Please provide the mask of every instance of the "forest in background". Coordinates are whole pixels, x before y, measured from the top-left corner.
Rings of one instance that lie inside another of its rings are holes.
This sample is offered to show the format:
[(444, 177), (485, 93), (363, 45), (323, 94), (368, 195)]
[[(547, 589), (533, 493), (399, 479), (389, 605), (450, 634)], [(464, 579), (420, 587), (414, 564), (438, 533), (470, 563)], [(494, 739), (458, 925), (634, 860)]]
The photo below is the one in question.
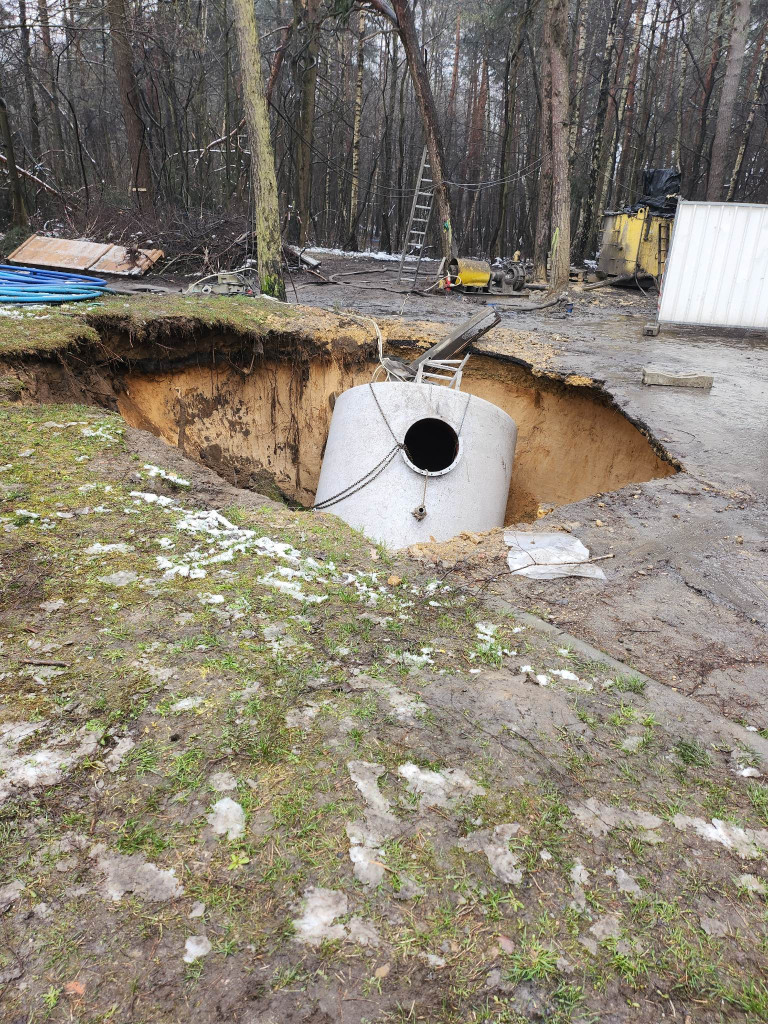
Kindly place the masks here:
[[(639, 199), (645, 166), (680, 166), (683, 197), (766, 202), (768, 2), (761, 0), (494, 0), (471, 4), (464, 0), (398, 0), (410, 11), (434, 101), (455, 245), (465, 255), (530, 255), (551, 243), (553, 190), (566, 183), (571, 256), (576, 261), (595, 254), (601, 212)], [(154, 243), (176, 252), (210, 253), (223, 262), (253, 216), (253, 183), (234, 8), (238, 0), (6, 0), (0, 6), (0, 92), (9, 113), (0, 158), (0, 224), (13, 216), (7, 154), (12, 143), (28, 210), (35, 226)], [(256, 0), (263, 88), (268, 103), (283, 239), (302, 243), (400, 252), (425, 139), (424, 122), (403, 42), (380, 0)], [(439, 218), (433, 216), (431, 252), (439, 256)], [(557, 91), (560, 57), (564, 90)]]

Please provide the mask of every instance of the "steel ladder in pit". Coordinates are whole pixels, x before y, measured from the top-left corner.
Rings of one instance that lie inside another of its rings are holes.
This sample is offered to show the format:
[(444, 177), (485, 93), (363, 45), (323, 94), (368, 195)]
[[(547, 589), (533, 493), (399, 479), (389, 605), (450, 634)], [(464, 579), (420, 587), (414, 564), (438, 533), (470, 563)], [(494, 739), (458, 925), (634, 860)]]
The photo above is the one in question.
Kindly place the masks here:
[[(418, 277), (434, 200), (432, 186), (431, 169), (427, 147), (425, 145), (421, 159), (416, 190), (414, 195), (403, 248), (399, 265), (398, 282), (407, 284), (414, 288)], [(416, 255), (416, 262), (407, 261), (405, 257)]]

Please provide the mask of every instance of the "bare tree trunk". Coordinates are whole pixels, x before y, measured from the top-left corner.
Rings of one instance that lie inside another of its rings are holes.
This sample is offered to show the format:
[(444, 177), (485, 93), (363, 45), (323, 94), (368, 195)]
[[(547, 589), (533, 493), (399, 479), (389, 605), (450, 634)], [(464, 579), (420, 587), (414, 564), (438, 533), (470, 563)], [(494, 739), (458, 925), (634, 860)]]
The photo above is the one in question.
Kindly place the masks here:
[(456, 100), (459, 78), (460, 39), (461, 11), (459, 10), (456, 17), (456, 21), (452, 76), (447, 108), (447, 135), (446, 142), (449, 151), (453, 140), (453, 131), (455, 118)]
[(252, 0), (232, 0), (243, 87), (243, 100), (251, 150), (250, 168), (254, 203), (254, 217), (257, 242), (257, 266), (262, 293), (285, 301), (286, 295), (282, 272), (282, 251), (277, 186), (268, 112), (261, 75), (261, 53)]
[(138, 88), (132, 62), (132, 56), (126, 9), (124, 0), (105, 0), (109, 20), (115, 70), (118, 82), (122, 110), (125, 123), (131, 169), (131, 190), (140, 203), (144, 197), (152, 206), (154, 199), (148, 149), (145, 137), (145, 127), (138, 113)]
[(611, 75), (615, 50), (616, 27), (621, 0), (613, 0), (602, 61), (601, 78), (595, 120), (595, 130), (592, 147), (589, 185), (585, 201), (582, 226), (577, 246), (578, 256), (583, 257), (594, 249), (600, 212), (597, 206), (597, 196), (604, 155), (604, 137), (606, 128)]
[(717, 116), (707, 190), (707, 201), (717, 201), (721, 199), (724, 190), (729, 144), (732, 132), (732, 125), (745, 53), (750, 9), (750, 0), (735, 0), (725, 74)]
[(552, 253), (550, 283), (553, 290), (559, 291), (567, 288), (570, 274), (570, 208), (569, 117), (568, 0), (550, 0), (547, 15), (550, 21), (549, 44), (549, 60), (551, 71), (552, 193), (551, 221), (552, 235), (558, 239)]
[(31, 141), (34, 159), (38, 160), (41, 154), (41, 142), (39, 126), (39, 113), (33, 83), (32, 71), (31, 50), (27, 17), (26, 0), (19, 0), (19, 14), (21, 34), (21, 50), (24, 82), (26, 98), (29, 110)]
[(733, 200), (750, 135), (762, 94), (768, 67), (768, 24), (761, 34), (761, 41), (759, 50), (761, 54), (748, 114), (743, 127), (740, 145), (732, 169), (726, 197), (726, 201)]
[(434, 98), (424, 58), (424, 54), (418, 38), (413, 11), (410, 0), (393, 0), (392, 8), (380, 0), (368, 0), (368, 5), (395, 23), (404, 49), (417, 101), (422, 118), (432, 175), (432, 186), (439, 223), (442, 256), (448, 260), (456, 252), (453, 230), (449, 190), (445, 178), (445, 159)]
[(50, 120), (49, 133), (49, 146), (57, 152), (59, 158), (61, 171), (60, 177), (64, 182), (68, 181), (68, 165), (61, 118), (58, 102), (58, 94), (57, 77), (52, 45), (48, 10), (46, 0), (37, 0), (38, 14), (45, 69), (46, 89), (47, 94), (45, 98)]
[(552, 69), (551, 61), (552, 45), (551, 33), (552, 25), (548, 11), (544, 18), (540, 50), (541, 54), (541, 77), (542, 99), (539, 128), (540, 154), (539, 185), (534, 250), (534, 264), (533, 273), (535, 282), (543, 282), (547, 280), (547, 258), (552, 238), (552, 195), (553, 191), (552, 170)]
[(569, 145), (569, 158), (572, 165), (575, 159), (579, 125), (579, 112), (581, 105), (581, 94), (583, 89), (586, 66), (585, 56), (586, 48), (586, 19), (587, 7), (586, 0), (582, 0), (579, 10), (576, 32), (576, 45), (573, 94), (570, 110)]
[(702, 83), (702, 95), (699, 112), (699, 128), (696, 149), (691, 168), (692, 172), (690, 185), (691, 189), (699, 184), (703, 176), (703, 156), (707, 132), (709, 107), (715, 84), (722, 46), (723, 26), (725, 14), (726, 0), (718, 0), (718, 5), (716, 13), (715, 28), (709, 65)]
[(312, 163), (319, 48), (319, 0), (295, 0), (297, 24), (303, 17), (306, 23), (307, 39), (298, 63), (297, 71), (300, 82), (300, 107), (296, 151), (296, 212), (298, 224), (297, 241), (302, 246), (306, 244), (310, 218)]
[(0, 95), (0, 139), (6, 151), (6, 159), (5, 164), (9, 179), (13, 205), (12, 224), (17, 227), (26, 227), (28, 223), (28, 216), (23, 189), (16, 165), (12, 134), (10, 127), (5, 99)]
[[(611, 144), (609, 148), (609, 160), (599, 207), (601, 211), (612, 197), (614, 186), (618, 149), (624, 127), (624, 121), (630, 87), (636, 75), (640, 44), (648, 0), (639, 0), (635, 13), (635, 24), (632, 38), (625, 65), (617, 106), (615, 127), (612, 133)], [(626, 146), (627, 138), (624, 134), (624, 145)]]
[(359, 190), (360, 144), (363, 98), (364, 47), (365, 27), (365, 14), (361, 11), (358, 16), (358, 37), (353, 128), (351, 181), (349, 211), (349, 239), (351, 251), (357, 251), (358, 200)]
[(501, 145), (499, 176), (502, 182), (499, 192), (498, 214), (489, 247), (492, 256), (499, 256), (504, 247), (505, 233), (511, 188), (508, 180), (512, 166), (515, 144), (514, 121), (515, 117), (518, 67), (524, 39), (524, 29), (534, 9), (528, 4), (517, 20), (515, 31), (508, 50), (505, 68), (504, 97), (504, 127)]
[(273, 57), (266, 93), (267, 105), (271, 103), (273, 91), (280, 73), (296, 22), (295, 19), (290, 24), (284, 27), (282, 31), (280, 44)]

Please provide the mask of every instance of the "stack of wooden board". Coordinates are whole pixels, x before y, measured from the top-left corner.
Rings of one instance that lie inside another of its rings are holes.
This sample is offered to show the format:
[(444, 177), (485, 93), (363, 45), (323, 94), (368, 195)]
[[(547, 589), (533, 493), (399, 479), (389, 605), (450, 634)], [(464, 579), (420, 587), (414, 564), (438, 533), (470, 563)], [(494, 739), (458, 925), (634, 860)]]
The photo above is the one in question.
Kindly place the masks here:
[(165, 254), (160, 249), (130, 251), (124, 247), (108, 243), (97, 243), (82, 239), (65, 239), (36, 235), (32, 235), (8, 257), (9, 261), (31, 266), (56, 268), (128, 276), (142, 276)]

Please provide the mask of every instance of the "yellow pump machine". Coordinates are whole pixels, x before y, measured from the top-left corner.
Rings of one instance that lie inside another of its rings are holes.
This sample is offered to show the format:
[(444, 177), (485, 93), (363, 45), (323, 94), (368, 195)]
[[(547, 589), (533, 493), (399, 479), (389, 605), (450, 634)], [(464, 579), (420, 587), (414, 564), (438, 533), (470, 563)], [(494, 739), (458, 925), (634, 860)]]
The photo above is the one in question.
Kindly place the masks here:
[(680, 174), (676, 169), (658, 168), (644, 171), (644, 191), (637, 204), (620, 211), (606, 211), (603, 216), (602, 235), (597, 271), (599, 277), (652, 278), (658, 281), (663, 273), (670, 242), (673, 219), (680, 187)]

